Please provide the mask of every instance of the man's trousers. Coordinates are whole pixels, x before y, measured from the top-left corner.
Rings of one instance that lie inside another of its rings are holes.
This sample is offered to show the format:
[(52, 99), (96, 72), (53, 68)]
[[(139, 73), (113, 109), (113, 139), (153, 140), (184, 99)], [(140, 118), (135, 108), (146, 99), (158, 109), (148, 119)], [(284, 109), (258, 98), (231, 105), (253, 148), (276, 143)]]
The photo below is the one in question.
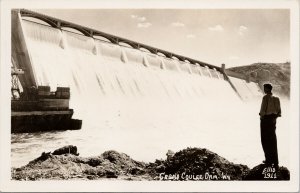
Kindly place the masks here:
[(261, 125), (260, 123), (261, 129), (261, 140), (262, 146), (264, 151), (266, 164), (271, 164), (278, 165), (278, 158), (277, 143), (276, 132), (275, 134), (276, 126), (276, 115), (266, 115), (261, 118)]

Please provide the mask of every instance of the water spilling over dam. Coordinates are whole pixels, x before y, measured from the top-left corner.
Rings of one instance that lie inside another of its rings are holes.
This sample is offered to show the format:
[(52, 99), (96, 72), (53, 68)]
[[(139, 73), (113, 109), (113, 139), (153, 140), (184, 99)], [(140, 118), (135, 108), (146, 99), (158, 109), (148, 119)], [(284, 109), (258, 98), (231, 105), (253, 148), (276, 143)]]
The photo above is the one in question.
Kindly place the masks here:
[[(192, 61), (151, 52), (131, 47), (122, 46), (113, 42), (107, 42), (99, 39), (26, 20), (19, 14), (16, 20), (19, 32), (23, 38), (22, 44), (26, 47), (30, 66), (27, 66), (27, 75), (21, 83), (24, 88), (30, 83), (34, 85), (49, 85), (52, 91), (58, 86), (70, 87), (71, 93), (70, 105), (74, 110), (74, 116), (83, 120), (83, 128), (79, 131), (70, 131), (46, 133), (24, 134), (12, 134), (12, 151), (13, 165), (23, 165), (35, 156), (35, 152), (47, 151), (65, 144), (76, 144), (85, 155), (97, 154), (108, 149), (116, 149), (127, 153), (140, 160), (150, 161), (157, 157), (163, 157), (168, 149), (177, 150), (184, 147), (191, 146), (206, 147), (219, 152), (229, 159), (253, 165), (262, 160), (253, 160), (253, 157), (263, 157), (260, 146), (258, 113), (260, 101), (254, 100), (245, 105), (244, 100), (255, 99), (263, 95), (255, 83), (232, 77), (228, 78), (220, 68)], [(22, 67), (21, 61), (14, 57), (18, 67)], [(246, 145), (252, 143), (251, 147)]]

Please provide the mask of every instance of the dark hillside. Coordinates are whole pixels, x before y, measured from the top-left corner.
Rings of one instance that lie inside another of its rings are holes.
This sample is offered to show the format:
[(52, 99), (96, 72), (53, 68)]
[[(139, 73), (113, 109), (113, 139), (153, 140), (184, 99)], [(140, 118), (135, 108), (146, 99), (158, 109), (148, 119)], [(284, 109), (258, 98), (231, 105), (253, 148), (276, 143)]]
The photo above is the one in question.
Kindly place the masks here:
[(267, 82), (271, 83), (273, 85), (275, 94), (281, 95), (289, 97), (290, 95), (290, 83), (291, 69), (290, 62), (285, 62), (287, 63), (256, 63), (249, 65), (230, 68), (227, 69), (238, 73), (239, 73), (243, 74), (257, 80), (257, 82), (261, 85)]

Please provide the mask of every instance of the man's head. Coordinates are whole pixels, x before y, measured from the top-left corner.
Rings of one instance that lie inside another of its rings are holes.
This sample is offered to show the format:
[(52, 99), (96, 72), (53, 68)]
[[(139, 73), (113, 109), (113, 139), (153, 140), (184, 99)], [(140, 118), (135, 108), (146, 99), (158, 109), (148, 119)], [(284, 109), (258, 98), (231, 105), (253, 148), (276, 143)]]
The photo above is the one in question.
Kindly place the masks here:
[(272, 85), (270, 84), (264, 84), (264, 91), (266, 94), (270, 94), (272, 90)]

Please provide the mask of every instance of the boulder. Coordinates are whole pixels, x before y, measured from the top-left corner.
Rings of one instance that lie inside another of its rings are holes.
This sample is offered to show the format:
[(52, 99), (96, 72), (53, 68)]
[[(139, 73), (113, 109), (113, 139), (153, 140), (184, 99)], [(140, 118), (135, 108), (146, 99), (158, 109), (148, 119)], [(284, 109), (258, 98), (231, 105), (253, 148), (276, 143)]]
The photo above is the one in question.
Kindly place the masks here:
[(65, 146), (61, 148), (55, 150), (52, 154), (55, 155), (72, 154), (77, 156), (80, 154), (78, 153), (77, 152), (77, 147), (72, 145), (67, 145), (69, 146)]

